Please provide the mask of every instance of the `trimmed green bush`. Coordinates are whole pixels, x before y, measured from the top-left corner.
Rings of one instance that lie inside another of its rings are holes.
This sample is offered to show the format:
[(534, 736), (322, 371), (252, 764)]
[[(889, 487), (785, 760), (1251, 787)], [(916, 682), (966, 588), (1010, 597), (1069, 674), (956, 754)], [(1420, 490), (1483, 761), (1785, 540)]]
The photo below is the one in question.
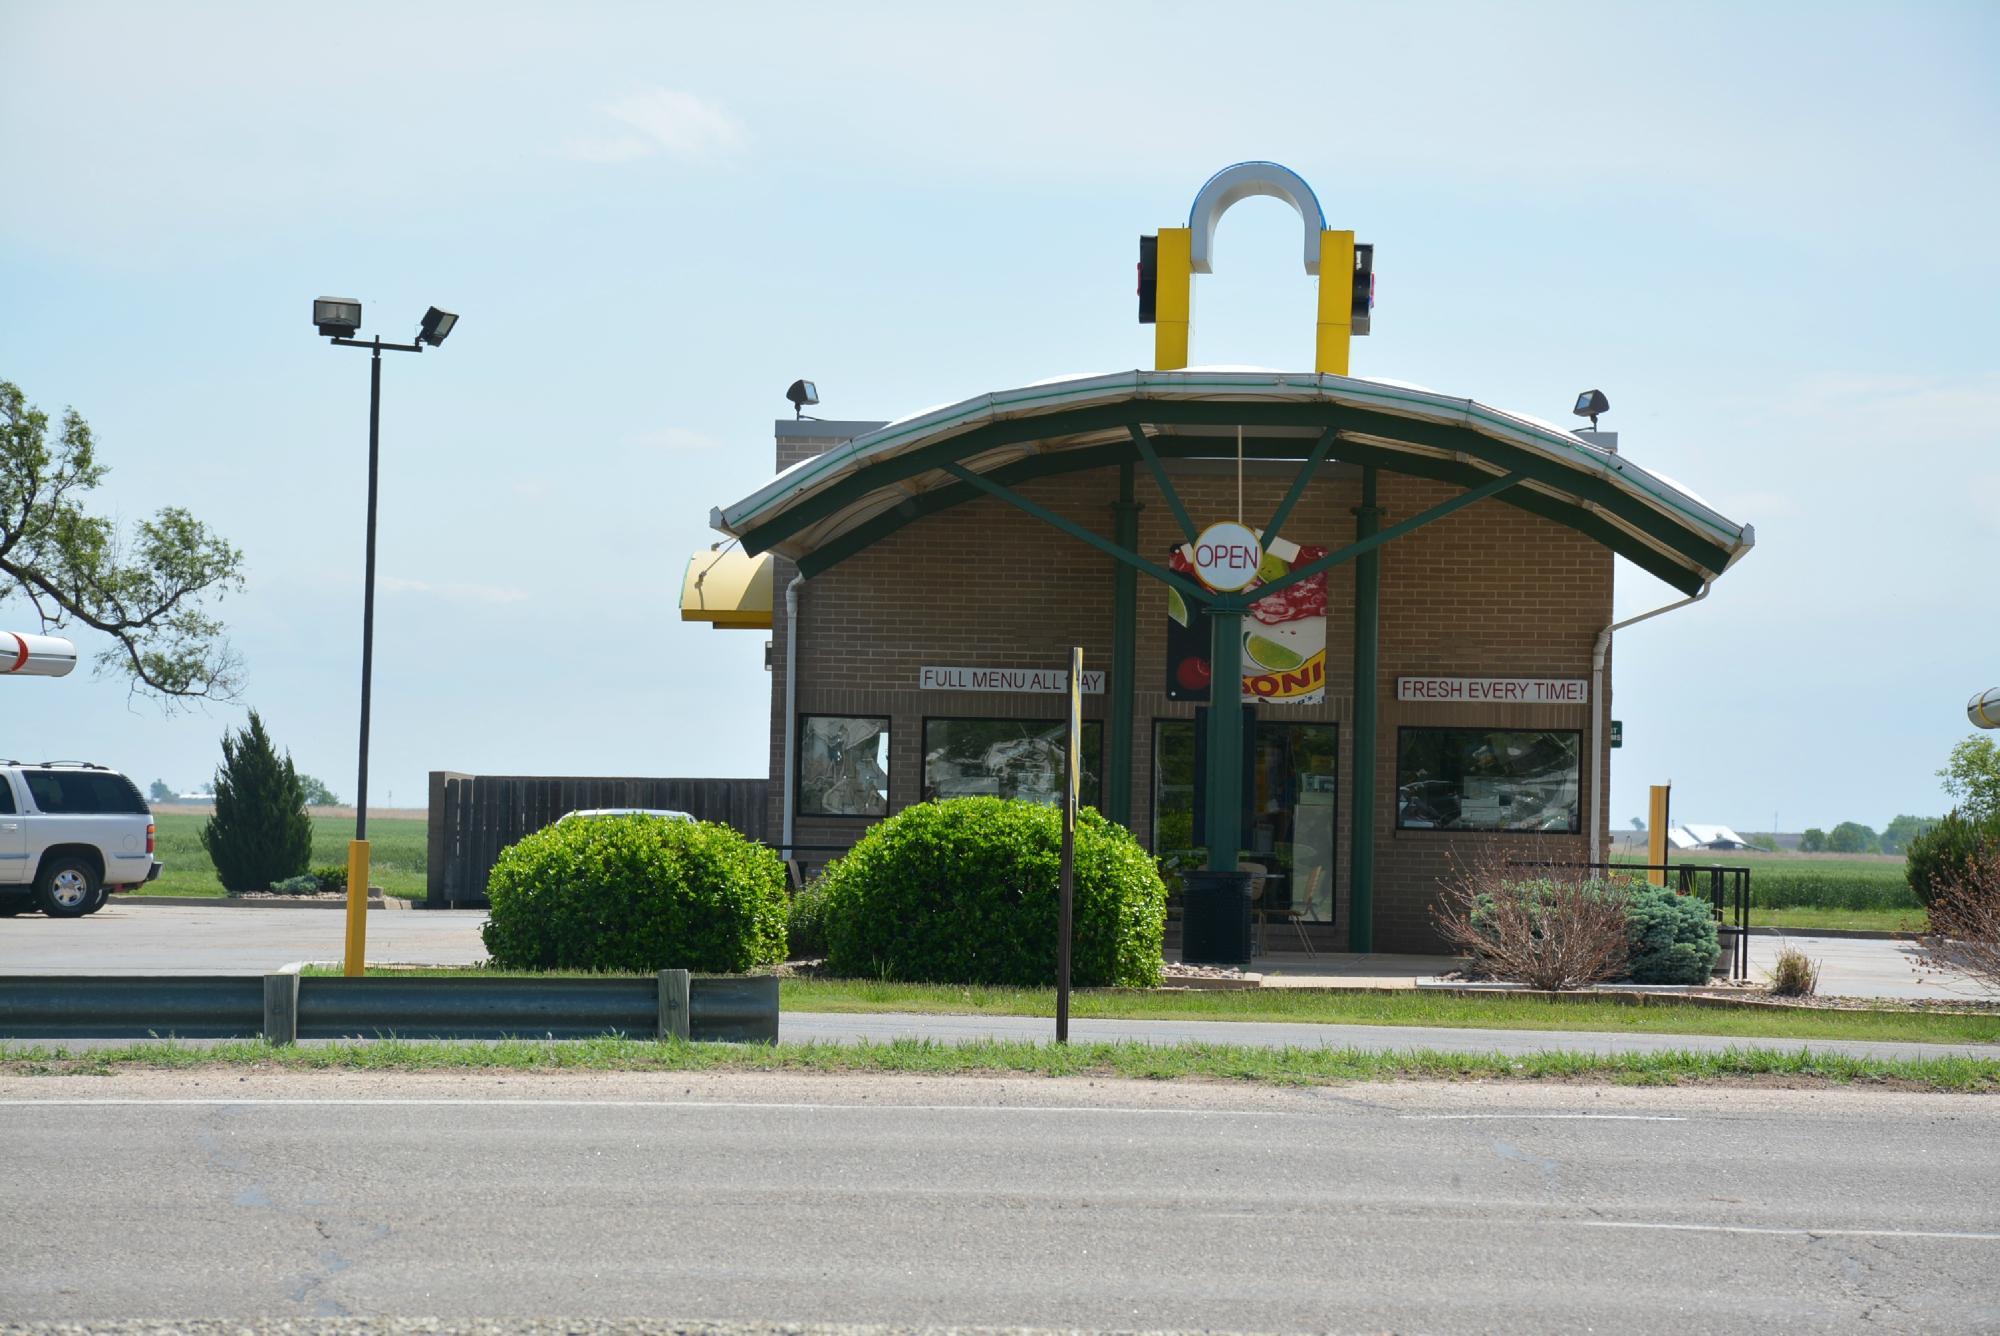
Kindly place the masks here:
[(311, 875), (322, 891), (345, 891), (348, 877), (348, 870), (345, 865), (329, 864), (312, 867)]
[(2000, 848), (2000, 813), (1979, 822), (1969, 819), (1955, 809), (1932, 827), (1912, 839), (1908, 847), (1906, 869), (1908, 888), (1918, 901), (1929, 907), (1935, 894), (1946, 886), (1962, 879), (1981, 848)]
[(275, 893), (297, 895), (317, 894), (321, 888), (317, 880), (309, 874), (282, 879), (272, 883), (269, 889)]
[(826, 895), (823, 883), (818, 877), (795, 893), (791, 901), (787, 926), (788, 957), (795, 960), (820, 959), (827, 955)]
[(787, 879), (779, 855), (722, 824), (635, 815), (560, 821), (503, 850), (488, 879), (490, 914), (481, 934), (495, 966), (504, 968), (650, 972), (670, 968), (736, 973), (784, 959)]
[[(969, 797), (915, 805), (877, 824), (822, 874), (828, 969), (836, 975), (922, 982), (1049, 986), (1055, 981), (1060, 859), (1060, 814), (1054, 806), (991, 797)], [(1079, 813), (1076, 831), (1072, 979), (1077, 986), (1155, 986), (1161, 981), (1166, 892), (1154, 862), (1129, 831), (1087, 808)]]
[(1636, 883), (1629, 889), (1625, 912), (1628, 950), (1627, 977), (1634, 982), (1656, 984), (1698, 984), (1708, 982), (1720, 953), (1719, 933), (1707, 901), (1699, 897), (1677, 895), (1672, 889)]

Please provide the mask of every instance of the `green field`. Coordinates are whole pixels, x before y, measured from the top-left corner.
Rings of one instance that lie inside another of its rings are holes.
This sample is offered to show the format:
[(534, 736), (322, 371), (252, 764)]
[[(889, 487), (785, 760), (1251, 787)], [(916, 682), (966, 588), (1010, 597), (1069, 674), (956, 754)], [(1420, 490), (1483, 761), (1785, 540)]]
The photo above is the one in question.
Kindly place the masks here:
[[(189, 813), (156, 813), (156, 857), (166, 865), (159, 879), (147, 886), (140, 894), (223, 897), (225, 892), (198, 835), (208, 816)], [(426, 891), (427, 823), (422, 819), (370, 817), (371, 881), (389, 894), (406, 899), (421, 899)], [(313, 865), (347, 864), (347, 845), (354, 831), (353, 818), (314, 815)]]
[[(1746, 852), (1701, 852), (1672, 855), (1670, 863), (1749, 867), (1753, 925), (1793, 928), (1836, 928), (1877, 931), (1922, 931), (1927, 921), (1923, 908), (1908, 887), (1902, 859), (1813, 855), (1776, 855)], [(1623, 856), (1615, 861), (1633, 863), (1643, 860)]]

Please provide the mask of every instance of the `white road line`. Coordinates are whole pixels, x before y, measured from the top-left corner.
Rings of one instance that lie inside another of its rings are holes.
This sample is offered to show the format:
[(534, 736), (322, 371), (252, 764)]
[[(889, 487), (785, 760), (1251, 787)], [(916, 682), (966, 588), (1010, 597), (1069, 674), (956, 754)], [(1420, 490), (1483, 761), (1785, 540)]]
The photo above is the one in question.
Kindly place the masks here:
[(1396, 1118), (1405, 1122), (1689, 1122), (1684, 1114), (1396, 1114)]
[(911, 1111), (952, 1113), (1107, 1114), (1142, 1114), (1207, 1117), (1290, 1117), (1327, 1113), (1328, 1109), (1252, 1110), (1094, 1106), (1037, 1106), (870, 1103), (855, 1104), (745, 1101), (525, 1098), (489, 1098), (455, 1097), (333, 1098), (192, 1098), (0, 1099), (0, 1107), (436, 1107), (617, 1108), (713, 1110), (773, 1110), (827, 1112)]
[(1590, 1220), (1571, 1222), (1594, 1228), (1810, 1237), (1827, 1236), (1958, 1240), (2000, 1242), (2000, 1233), (1961, 1231), (1938, 1231), (1826, 1227), (1764, 1227), (1633, 1221), (1604, 1221)]

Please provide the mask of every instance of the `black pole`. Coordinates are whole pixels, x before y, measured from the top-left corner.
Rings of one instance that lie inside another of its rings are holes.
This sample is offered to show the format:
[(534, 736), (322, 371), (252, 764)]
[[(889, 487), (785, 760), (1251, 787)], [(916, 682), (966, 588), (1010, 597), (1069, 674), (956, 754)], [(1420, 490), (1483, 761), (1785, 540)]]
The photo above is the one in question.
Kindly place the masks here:
[(373, 618), (376, 577), (376, 550), (381, 364), (381, 341), (377, 336), (371, 361), (371, 380), (363, 631), (357, 793), (356, 841), (366, 841), (368, 764), (371, 694)]

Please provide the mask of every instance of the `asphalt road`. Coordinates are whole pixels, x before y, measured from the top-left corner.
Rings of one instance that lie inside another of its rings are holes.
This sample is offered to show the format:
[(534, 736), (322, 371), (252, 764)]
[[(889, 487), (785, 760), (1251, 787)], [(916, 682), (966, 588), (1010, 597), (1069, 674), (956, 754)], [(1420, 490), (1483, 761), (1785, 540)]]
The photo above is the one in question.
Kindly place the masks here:
[(546, 1316), (1264, 1330), (1596, 1331), (1993, 1330), (2000, 1315), (2000, 1100), (1858, 1091), (1400, 1084), (1294, 1091), (1204, 1085), (632, 1074), (567, 1077), (214, 1073), (0, 1079), (9, 1171), (0, 1176), (0, 1308), (11, 1321), (396, 1315), (450, 1318)]

